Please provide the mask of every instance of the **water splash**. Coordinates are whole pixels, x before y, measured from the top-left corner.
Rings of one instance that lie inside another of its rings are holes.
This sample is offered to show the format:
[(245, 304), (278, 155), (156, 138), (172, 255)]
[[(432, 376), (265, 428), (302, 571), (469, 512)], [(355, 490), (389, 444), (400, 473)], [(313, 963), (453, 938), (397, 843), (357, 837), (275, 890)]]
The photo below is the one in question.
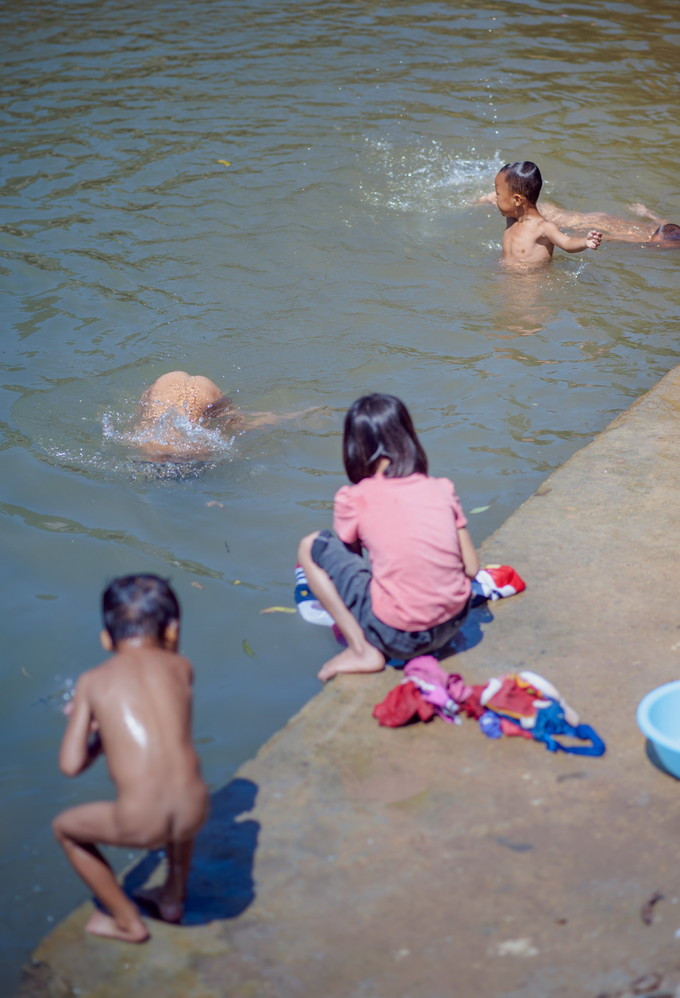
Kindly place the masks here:
[(48, 707), (57, 713), (64, 713), (66, 709), (73, 699), (75, 694), (76, 682), (74, 678), (70, 677), (64, 678), (58, 675), (53, 680), (55, 687), (53, 691), (35, 701), (34, 704), (42, 704)]
[[(181, 411), (166, 414), (151, 428), (141, 429), (137, 421), (137, 399), (125, 401), (118, 407), (109, 406), (104, 411), (94, 397), (89, 398), (80, 385), (72, 385), (51, 391), (28, 394), (16, 403), (13, 411), (30, 447), (46, 463), (92, 477), (104, 479), (119, 478), (147, 480), (173, 480), (193, 478), (237, 455), (236, 435), (217, 421), (210, 428), (190, 421)], [(151, 453), (154, 445), (173, 449), (160, 457)]]
[(128, 415), (112, 410), (105, 411), (102, 417), (102, 438), (105, 443), (124, 448), (129, 452), (124, 462), (126, 471), (135, 478), (156, 479), (181, 479), (195, 477), (207, 468), (214, 467), (221, 461), (234, 456), (236, 435), (228, 435), (219, 427), (209, 427), (190, 420), (184, 412), (170, 408), (151, 424), (141, 425), (137, 423), (131, 425)]
[(411, 211), (428, 213), (466, 204), (492, 189), (494, 177), (503, 162), (498, 151), (490, 158), (480, 158), (472, 146), (466, 156), (452, 152), (449, 147), (434, 139), (425, 145), (401, 148), (388, 141), (367, 139), (369, 179), (361, 185), (362, 197), (370, 204), (403, 212)]

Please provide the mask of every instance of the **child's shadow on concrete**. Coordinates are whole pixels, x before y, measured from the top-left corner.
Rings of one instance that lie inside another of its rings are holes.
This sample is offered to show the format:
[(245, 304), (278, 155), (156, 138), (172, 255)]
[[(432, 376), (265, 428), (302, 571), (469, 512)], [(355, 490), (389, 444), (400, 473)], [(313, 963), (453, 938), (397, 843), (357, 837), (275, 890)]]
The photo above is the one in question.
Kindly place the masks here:
[(446, 656), (464, 651), (473, 648), (483, 640), (483, 634), (482, 625), (492, 622), (494, 618), (489, 608), (489, 603), (485, 601), (472, 606), (466, 617), (455, 636), (440, 654)]
[[(242, 778), (237, 778), (211, 796), (211, 811), (208, 821), (196, 838), (193, 859), (188, 881), (184, 914), (181, 921), (181, 925), (200, 925), (216, 920), (237, 917), (254, 901), (253, 863), (260, 825), (256, 820), (236, 820), (238, 816), (254, 807), (257, 791), (257, 784)], [(149, 853), (126, 874), (123, 883), (124, 891), (134, 899), (134, 892), (146, 883), (163, 859), (163, 852), (158, 850)], [(153, 912), (140, 901), (135, 899), (142, 909), (144, 917), (153, 917)]]

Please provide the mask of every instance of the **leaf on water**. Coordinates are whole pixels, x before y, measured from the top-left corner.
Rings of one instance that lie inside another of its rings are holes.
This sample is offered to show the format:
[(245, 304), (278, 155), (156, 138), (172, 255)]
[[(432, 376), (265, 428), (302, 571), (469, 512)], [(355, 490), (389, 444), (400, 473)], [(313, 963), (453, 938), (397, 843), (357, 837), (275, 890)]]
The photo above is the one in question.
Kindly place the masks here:
[(242, 646), (243, 650), (247, 655), (251, 657), (255, 657), (255, 653), (249, 643), (246, 639), (243, 639)]
[(196, 581), (191, 581), (191, 586), (201, 590), (205, 588), (202, 584)]
[(217, 161), (217, 162), (226, 166), (230, 166), (231, 164), (231, 162), (226, 160), (221, 159)]
[(294, 614), (297, 612), (296, 608), (293, 608), (285, 606), (272, 606), (260, 610), (260, 614), (271, 613), (287, 613)]
[(241, 580), (237, 579), (235, 579), (231, 581), (232, 586), (233, 585), (242, 585)]
[(489, 504), (484, 506), (477, 507), (469, 511), (471, 515), (481, 513), (489, 509)]

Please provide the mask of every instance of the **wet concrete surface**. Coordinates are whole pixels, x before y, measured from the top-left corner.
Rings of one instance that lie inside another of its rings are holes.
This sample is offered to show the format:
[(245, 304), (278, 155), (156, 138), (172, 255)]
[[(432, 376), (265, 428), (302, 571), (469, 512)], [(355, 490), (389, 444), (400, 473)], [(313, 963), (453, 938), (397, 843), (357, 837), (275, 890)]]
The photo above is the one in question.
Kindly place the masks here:
[[(677, 577), (680, 480), (680, 366), (560, 469), (482, 546), (482, 562), (514, 564), (528, 583), (526, 593), (476, 610), (465, 628), (466, 647), (444, 664), (473, 683), (525, 667), (543, 674), (605, 739), (608, 751), (602, 759), (550, 754), (539, 744), (519, 739), (487, 740), (471, 719), (456, 727), (438, 720), (397, 729), (379, 728), (370, 711), (402, 677), (393, 669), (372, 677), (342, 677), (329, 684), (216, 795), (213, 817), (198, 843), (186, 919), (181, 927), (150, 921), (153, 938), (141, 948), (83, 936), (90, 903), (81, 906), (40, 944), (26, 973), (21, 998), (87, 996), (289, 998), (571, 998), (575, 996), (673, 998), (680, 996), (679, 782), (653, 765), (635, 721), (636, 706), (647, 691), (680, 675), (680, 612)], [(129, 884), (161, 873), (156, 856), (128, 874)]]

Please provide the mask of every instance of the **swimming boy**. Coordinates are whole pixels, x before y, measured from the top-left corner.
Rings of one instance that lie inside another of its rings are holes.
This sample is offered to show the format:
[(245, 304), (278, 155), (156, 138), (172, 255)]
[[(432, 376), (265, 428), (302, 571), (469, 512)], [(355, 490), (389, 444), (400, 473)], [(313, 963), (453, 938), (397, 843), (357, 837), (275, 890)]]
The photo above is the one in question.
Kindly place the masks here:
[(556, 224), (540, 213), (536, 205), (542, 184), (542, 178), (538, 168), (532, 161), (510, 163), (502, 167), (495, 178), (496, 200), (497, 207), (506, 220), (506, 228), (503, 236), (502, 257), (504, 262), (513, 265), (534, 266), (550, 262), (555, 245), (569, 253), (581, 252), (586, 249), (596, 250), (601, 242), (601, 231), (590, 230), (585, 238), (568, 236), (561, 232)]
[(101, 633), (101, 644), (113, 657), (79, 677), (59, 755), (60, 770), (67, 776), (76, 776), (92, 764), (101, 752), (106, 755), (109, 771), (117, 790), (117, 800), (84, 804), (60, 813), (53, 822), (53, 831), (72, 865), (107, 911), (97, 910), (88, 921), (87, 933), (141, 944), (150, 936), (135, 904), (125, 895), (97, 844), (146, 849), (166, 848), (168, 866), (166, 880), (160, 888), (140, 894), (167, 922), (181, 920), (194, 837), (208, 815), (209, 799), (191, 737), (192, 667), (188, 660), (178, 654), (180, 608), (170, 585), (153, 574), (116, 578), (103, 593), (102, 608), (105, 628)]
[(203, 376), (193, 376), (183, 371), (173, 371), (161, 376), (143, 392), (140, 403), (139, 421), (135, 429), (135, 442), (149, 461), (195, 459), (210, 453), (209, 440), (193, 439), (185, 422), (207, 426), (212, 422), (221, 419), (221, 425), (234, 433), (242, 430), (246, 422), (231, 399), (227, 398), (213, 381)]
[(209, 378), (199, 375), (193, 376), (184, 371), (173, 371), (161, 376), (142, 393), (139, 417), (132, 440), (148, 461), (186, 461), (208, 457), (213, 453), (214, 443), (209, 437), (192, 434), (192, 423), (207, 429), (214, 428), (233, 434), (267, 425), (272, 425), (304, 414), (300, 412), (282, 415), (266, 412), (244, 413)]
[(680, 248), (680, 226), (663, 220), (644, 205), (639, 203), (629, 204), (628, 209), (643, 219), (651, 221), (635, 221), (623, 219), (600, 212), (585, 213), (565, 210), (548, 201), (541, 201), (540, 210), (546, 218), (556, 224), (578, 229), (587, 229), (594, 226), (609, 240), (637, 243), (643, 245), (652, 244), (661, 248)]

